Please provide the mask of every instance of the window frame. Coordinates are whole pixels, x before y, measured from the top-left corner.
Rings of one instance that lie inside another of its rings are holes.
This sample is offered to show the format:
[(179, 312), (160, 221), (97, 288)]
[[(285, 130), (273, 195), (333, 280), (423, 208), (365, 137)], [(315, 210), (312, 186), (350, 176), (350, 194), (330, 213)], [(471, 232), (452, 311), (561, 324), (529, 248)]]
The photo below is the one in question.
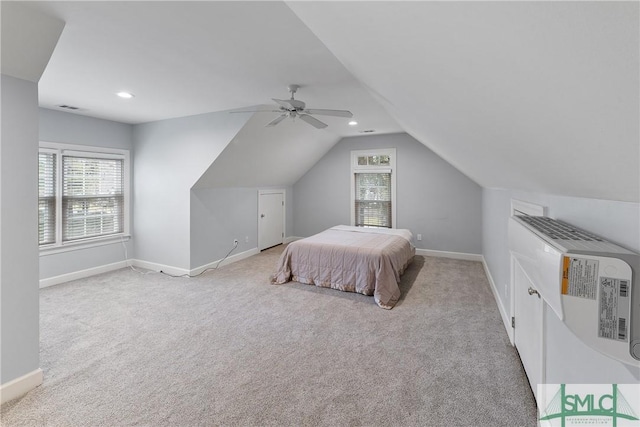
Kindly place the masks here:
[[(380, 149), (351, 150), (350, 173), (350, 224), (354, 227), (356, 223), (355, 200), (356, 195), (355, 186), (355, 173), (390, 173), (391, 177), (391, 202), (392, 228), (396, 228), (397, 221), (396, 208), (396, 148), (384, 148)], [(358, 165), (358, 157), (367, 156), (381, 156), (386, 154), (390, 159), (389, 165)]]
[[(58, 215), (57, 196), (59, 175), (58, 166), (58, 156), (59, 154), (56, 150), (48, 148), (39, 148), (38, 152), (39, 156), (41, 153), (46, 154), (55, 155), (54, 159), (53, 166), (56, 175), (53, 179), (54, 183), (53, 190), (54, 194), (53, 195), (53, 215), (54, 217), (52, 230), (53, 232), (53, 242), (47, 243), (40, 245), (40, 242), (38, 247), (48, 247), (55, 244), (58, 233), (58, 220), (57, 222)], [(40, 193), (38, 196), (38, 209), (40, 209)], [(40, 165), (38, 163), (38, 174), (40, 169)], [(40, 218), (38, 218), (38, 225), (40, 225)], [(39, 238), (40, 241), (40, 235)]]
[[(122, 241), (130, 238), (130, 227), (131, 195), (130, 186), (131, 180), (130, 151), (125, 149), (79, 145), (63, 143), (40, 141), (38, 153), (44, 152), (56, 154), (56, 175), (55, 198), (56, 213), (55, 226), (55, 236), (54, 243), (39, 245), (40, 254), (49, 254), (87, 248)], [(66, 241), (62, 241), (63, 229), (62, 215), (63, 197), (63, 156), (76, 156), (92, 158), (114, 159), (123, 160), (123, 198), (124, 202), (123, 213), (123, 232), (100, 236), (95, 236)]]

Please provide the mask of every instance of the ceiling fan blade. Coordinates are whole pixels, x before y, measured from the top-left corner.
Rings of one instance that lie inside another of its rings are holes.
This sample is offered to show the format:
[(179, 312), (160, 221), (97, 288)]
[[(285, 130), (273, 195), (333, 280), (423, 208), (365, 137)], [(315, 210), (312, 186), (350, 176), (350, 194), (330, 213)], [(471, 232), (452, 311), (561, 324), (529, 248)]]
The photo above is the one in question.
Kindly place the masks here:
[(331, 116), (340, 117), (352, 118), (353, 114), (349, 111), (345, 110), (341, 110), (319, 109), (309, 109), (304, 111), (305, 113), (312, 114)]
[(304, 121), (319, 129), (322, 129), (327, 127), (328, 125), (309, 115), (305, 114), (299, 114), (299, 118)]
[(285, 114), (282, 114), (282, 115), (278, 117), (266, 125), (264, 126), (267, 127), (272, 127), (276, 125), (286, 118), (289, 115)]

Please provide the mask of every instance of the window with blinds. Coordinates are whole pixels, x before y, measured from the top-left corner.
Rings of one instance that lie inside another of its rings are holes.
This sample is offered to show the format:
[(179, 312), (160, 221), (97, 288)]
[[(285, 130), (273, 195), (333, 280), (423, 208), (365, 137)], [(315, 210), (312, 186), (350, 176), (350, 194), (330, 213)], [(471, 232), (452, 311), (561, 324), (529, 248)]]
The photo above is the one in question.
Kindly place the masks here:
[(67, 156), (63, 156), (62, 161), (63, 173), (62, 196), (62, 242), (85, 238), (108, 235), (123, 232), (124, 216), (123, 175), (123, 160)]
[(355, 173), (355, 191), (356, 195), (355, 204), (355, 225), (369, 227), (383, 227), (392, 228), (392, 220), (391, 179), (391, 172), (375, 173)]
[(61, 246), (67, 243), (127, 233), (127, 186), (128, 154), (124, 150), (104, 151), (79, 151), (77, 146), (70, 146), (62, 144), (42, 143), (39, 155), (39, 242), (41, 246)]
[(39, 199), (38, 216), (39, 220), (38, 227), (39, 244), (43, 245), (55, 243), (56, 225), (56, 154), (51, 152), (39, 152)]
[(351, 152), (351, 168), (352, 184), (351, 199), (352, 203), (351, 224), (357, 226), (395, 228), (395, 179), (394, 175), (395, 163), (395, 149), (376, 149), (374, 150), (357, 150)]

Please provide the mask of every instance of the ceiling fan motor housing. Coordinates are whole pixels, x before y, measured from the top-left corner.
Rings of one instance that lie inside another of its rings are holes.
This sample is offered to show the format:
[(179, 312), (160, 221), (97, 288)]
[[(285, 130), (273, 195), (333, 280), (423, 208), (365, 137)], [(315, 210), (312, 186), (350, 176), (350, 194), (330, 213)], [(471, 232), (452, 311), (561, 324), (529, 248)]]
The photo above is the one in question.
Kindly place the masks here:
[[(305, 109), (305, 103), (294, 99), (287, 100), (291, 107), (289, 110), (294, 110), (298, 112), (300, 112)], [(282, 107), (281, 108), (285, 110), (287, 109), (283, 107)]]

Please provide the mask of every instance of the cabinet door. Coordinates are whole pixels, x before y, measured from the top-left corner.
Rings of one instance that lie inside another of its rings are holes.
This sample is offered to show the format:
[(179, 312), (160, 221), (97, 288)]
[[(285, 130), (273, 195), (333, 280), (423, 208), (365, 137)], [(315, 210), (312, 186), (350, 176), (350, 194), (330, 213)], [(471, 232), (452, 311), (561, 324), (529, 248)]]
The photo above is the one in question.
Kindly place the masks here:
[(536, 288), (526, 275), (517, 260), (513, 257), (512, 262), (513, 269), (515, 306), (514, 310), (515, 322), (514, 337), (515, 345), (519, 354), (533, 392), (537, 397), (537, 385), (544, 382), (544, 375), (543, 318), (544, 302), (537, 293)]

